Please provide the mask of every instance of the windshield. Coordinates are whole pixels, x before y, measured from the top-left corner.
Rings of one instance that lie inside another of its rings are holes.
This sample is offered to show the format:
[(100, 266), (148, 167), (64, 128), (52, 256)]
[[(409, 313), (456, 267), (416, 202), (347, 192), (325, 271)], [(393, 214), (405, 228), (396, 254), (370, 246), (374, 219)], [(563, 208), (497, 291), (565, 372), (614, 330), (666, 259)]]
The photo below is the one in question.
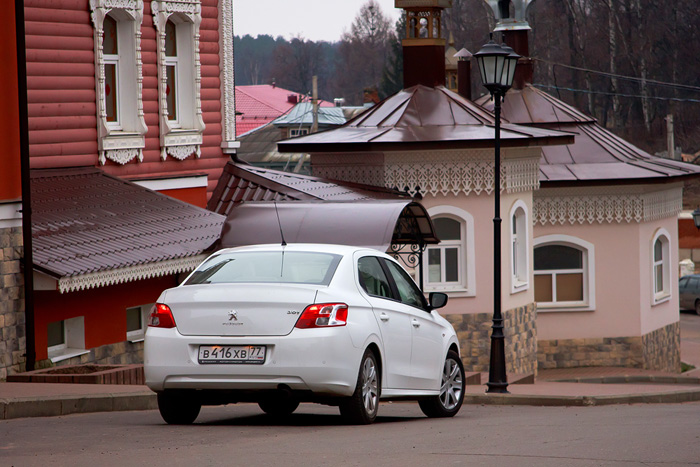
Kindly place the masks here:
[(218, 283), (250, 283), (254, 282), (273, 283), (296, 283), (320, 285), (329, 285), (342, 256), (328, 253), (304, 252), (278, 252), (241, 252), (221, 254), (211, 258), (201, 264), (183, 285)]

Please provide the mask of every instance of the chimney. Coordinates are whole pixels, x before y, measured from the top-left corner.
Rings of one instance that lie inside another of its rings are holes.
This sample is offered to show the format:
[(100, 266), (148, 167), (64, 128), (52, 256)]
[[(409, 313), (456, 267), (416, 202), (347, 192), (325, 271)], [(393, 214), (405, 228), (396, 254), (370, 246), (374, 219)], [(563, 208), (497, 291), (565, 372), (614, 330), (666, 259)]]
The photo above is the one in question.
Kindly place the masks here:
[(287, 102), (291, 104), (297, 104), (298, 102), (298, 98), (296, 94), (288, 94), (287, 98)]
[(402, 41), (404, 65), (403, 75), (405, 88), (420, 84), (432, 87), (445, 85), (445, 47), (446, 43), (442, 33), (442, 11), (452, 6), (452, 0), (395, 0), (395, 7), (405, 10), (406, 16), (406, 35)]
[[(533, 79), (533, 64), (529, 54), (528, 31), (531, 29), (526, 19), (527, 8), (535, 0), (485, 0), (493, 10), (497, 22), (494, 32), (502, 32), (506, 45), (510, 46), (514, 51), (522, 57), (519, 61), (516, 70), (512, 89), (523, 89), (526, 83), (532, 83)], [(510, 16), (510, 6), (512, 3), (514, 14), (512, 18)]]
[(472, 99), (471, 88), (471, 60), (472, 54), (465, 48), (463, 48), (454, 55), (458, 58), (457, 78), (458, 84), (458, 93), (466, 99), (470, 100)]

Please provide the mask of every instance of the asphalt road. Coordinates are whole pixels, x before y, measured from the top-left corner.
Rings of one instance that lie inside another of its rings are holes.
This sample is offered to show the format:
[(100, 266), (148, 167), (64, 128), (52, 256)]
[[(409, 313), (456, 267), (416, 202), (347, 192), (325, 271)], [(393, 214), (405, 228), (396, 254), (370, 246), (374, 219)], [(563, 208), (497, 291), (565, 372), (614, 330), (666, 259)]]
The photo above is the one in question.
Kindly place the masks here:
[(335, 408), (306, 404), (285, 421), (275, 421), (250, 404), (204, 409), (195, 425), (182, 427), (164, 425), (157, 411), (100, 413), (47, 418), (0, 421), (0, 466), (6, 466), (196, 466), (259, 466), (263, 465), (320, 466), (370, 465), (375, 466), (457, 465), (528, 466), (669, 466), (700, 465), (700, 403), (636, 405), (574, 408), (514, 406), (465, 406), (455, 419), (426, 419), (415, 403), (382, 404), (377, 422), (370, 426), (344, 426)]

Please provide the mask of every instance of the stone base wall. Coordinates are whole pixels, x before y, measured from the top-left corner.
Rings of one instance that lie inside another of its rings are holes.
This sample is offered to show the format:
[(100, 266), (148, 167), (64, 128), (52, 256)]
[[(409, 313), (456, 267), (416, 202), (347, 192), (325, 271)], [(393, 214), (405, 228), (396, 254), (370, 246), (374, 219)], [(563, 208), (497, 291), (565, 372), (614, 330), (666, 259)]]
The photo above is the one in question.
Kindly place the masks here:
[(88, 353), (79, 356), (64, 360), (54, 364), (49, 360), (44, 360), (36, 362), (36, 369), (49, 368), (53, 366), (78, 365), (91, 363), (100, 364), (108, 364), (112, 365), (121, 364), (143, 364), (144, 356), (143, 350), (144, 346), (144, 342), (133, 342), (125, 341), (119, 343), (102, 346), (90, 349)]
[(537, 356), (539, 368), (546, 369), (605, 366), (638, 368), (674, 372), (680, 372), (680, 323), (678, 322), (639, 337), (592, 338), (560, 340), (542, 340), (538, 342)]
[(23, 252), (22, 227), (17, 227), (0, 229), (0, 381), (6, 380), (8, 374), (14, 374), (24, 371), (26, 345), (23, 278), (20, 265)]
[(643, 362), (643, 368), (647, 369), (672, 372), (677, 373), (681, 373), (680, 336), (680, 321), (642, 336)]
[[(535, 303), (526, 306), (508, 310), (503, 312), (504, 324), (506, 367), (508, 373), (520, 374), (537, 373), (537, 340)], [(465, 371), (476, 372), (489, 372), (489, 367), (492, 318), (493, 313), (480, 313), (478, 314), (451, 314), (445, 316), (453, 325), (458, 335), (462, 359), (465, 367)]]

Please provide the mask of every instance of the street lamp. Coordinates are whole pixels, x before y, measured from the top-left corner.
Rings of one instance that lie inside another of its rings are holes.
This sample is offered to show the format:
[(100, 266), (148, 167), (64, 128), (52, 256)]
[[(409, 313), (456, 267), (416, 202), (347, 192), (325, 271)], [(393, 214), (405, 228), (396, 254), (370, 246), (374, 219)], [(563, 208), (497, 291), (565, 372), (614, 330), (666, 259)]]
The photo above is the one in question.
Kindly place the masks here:
[(696, 208), (692, 213), (692, 216), (694, 224), (699, 231), (700, 229), (700, 208)]
[(500, 123), (501, 103), (507, 91), (512, 85), (517, 62), (520, 57), (510, 47), (498, 45), (492, 39), (475, 54), (481, 77), (482, 83), (490, 93), (494, 101), (495, 125), (495, 178), (494, 183), (495, 207), (493, 223), (494, 227), (494, 305), (489, 372), (489, 377), (487, 393), (508, 393), (507, 388), (508, 384), (506, 373), (505, 352), (501, 298), (501, 238), (500, 193)]

